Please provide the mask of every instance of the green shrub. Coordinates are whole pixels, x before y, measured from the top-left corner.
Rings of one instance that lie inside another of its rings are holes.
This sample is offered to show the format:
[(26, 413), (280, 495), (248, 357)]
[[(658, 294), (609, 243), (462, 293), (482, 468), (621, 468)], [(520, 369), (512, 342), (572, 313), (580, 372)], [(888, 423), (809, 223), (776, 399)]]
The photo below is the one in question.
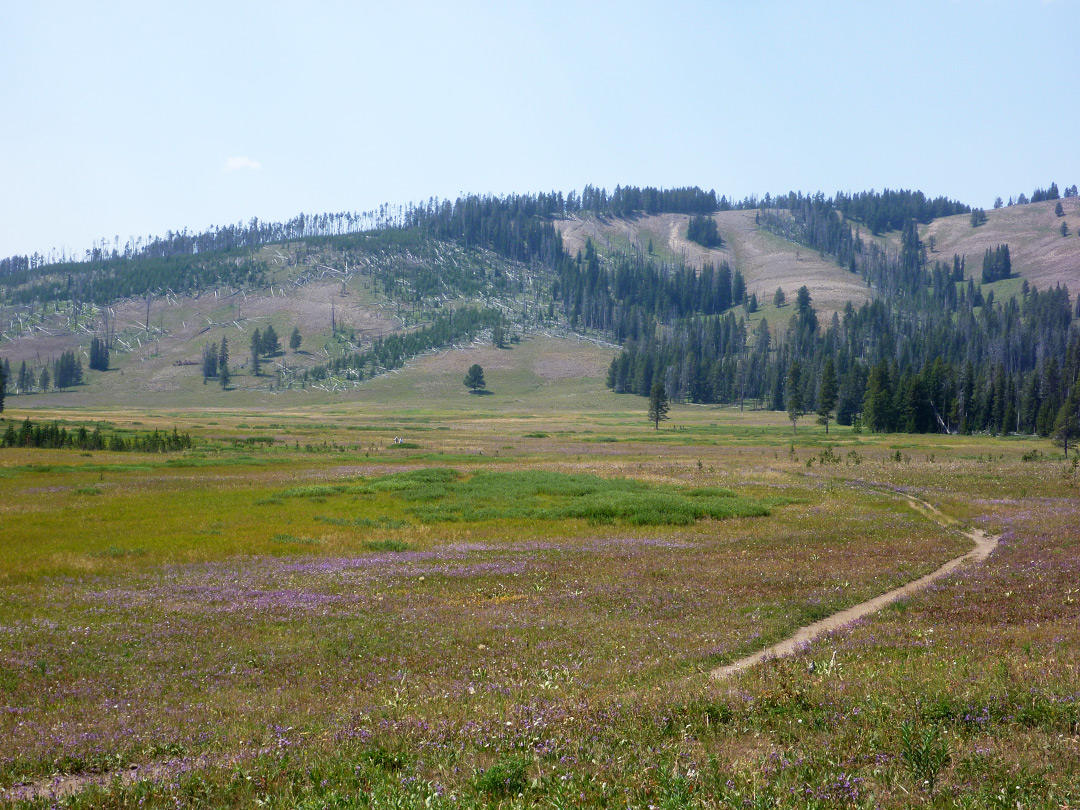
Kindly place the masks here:
[(913, 724), (904, 722), (900, 727), (901, 737), (901, 756), (913, 777), (926, 787), (931, 794), (934, 792), (937, 778), (941, 771), (951, 760), (947, 741), (943, 737), (941, 727), (937, 725), (930, 725), (923, 729), (921, 734), (917, 733)]
[(494, 796), (512, 796), (523, 792), (527, 786), (526, 770), (529, 762), (521, 755), (507, 755), (495, 762), (491, 767), (476, 776), (476, 786), (479, 791)]
[(392, 539), (384, 539), (380, 540), (369, 540), (364, 543), (365, 550), (380, 552), (402, 552), (407, 551), (411, 548), (409, 544), (403, 541)]

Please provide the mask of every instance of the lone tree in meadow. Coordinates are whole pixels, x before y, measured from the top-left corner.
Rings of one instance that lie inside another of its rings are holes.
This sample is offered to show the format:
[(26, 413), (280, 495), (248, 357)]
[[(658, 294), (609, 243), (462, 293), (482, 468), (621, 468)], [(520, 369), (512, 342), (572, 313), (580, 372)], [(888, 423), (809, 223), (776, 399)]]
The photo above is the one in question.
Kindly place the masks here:
[(660, 421), (668, 419), (668, 413), (670, 406), (665, 387), (662, 381), (656, 380), (652, 385), (649, 396), (648, 415), (649, 420), (653, 422), (656, 430), (658, 430)]
[(480, 364), (473, 364), (468, 370), (463, 382), (463, 384), (473, 392), (486, 388), (483, 369)]
[(827, 436), (829, 431), (829, 421), (831, 413), (838, 401), (838, 382), (832, 358), (828, 358), (824, 365), (819, 386), (817, 415), (820, 423), (824, 425)]
[(289, 347), (294, 353), (300, 348), (302, 340), (298, 327), (294, 327), (289, 339)]

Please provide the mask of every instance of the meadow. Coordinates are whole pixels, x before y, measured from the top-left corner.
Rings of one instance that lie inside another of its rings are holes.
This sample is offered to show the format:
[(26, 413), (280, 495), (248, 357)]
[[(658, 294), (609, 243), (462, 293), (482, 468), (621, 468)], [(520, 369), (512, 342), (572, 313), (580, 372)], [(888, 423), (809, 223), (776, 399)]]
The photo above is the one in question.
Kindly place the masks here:
[[(1076, 468), (1046, 441), (1006, 437), (877, 436), (804, 424), (794, 437), (783, 414), (678, 405), (658, 432), (644, 419), (644, 400), (601, 394), (586, 409), (563, 409), (557, 385), (508, 391), (431, 410), (419, 405), (405, 382), (384, 381), (372, 387), (405, 386), (400, 400), (297, 407), (127, 412), (38, 410), (30, 417), (128, 432), (179, 428), (197, 439), (194, 449), (163, 454), (0, 449), (0, 805), (22, 807), (902, 807), (1070, 807), (1080, 799), (1080, 484)], [(719, 682), (708, 673), (783, 638), (795, 629), (923, 575), (970, 548), (963, 526), (1003, 536), (987, 563), (962, 568), (920, 594), (817, 640), (791, 657), (771, 660)], [(958, 521), (946, 526), (908, 505), (910, 493)]]

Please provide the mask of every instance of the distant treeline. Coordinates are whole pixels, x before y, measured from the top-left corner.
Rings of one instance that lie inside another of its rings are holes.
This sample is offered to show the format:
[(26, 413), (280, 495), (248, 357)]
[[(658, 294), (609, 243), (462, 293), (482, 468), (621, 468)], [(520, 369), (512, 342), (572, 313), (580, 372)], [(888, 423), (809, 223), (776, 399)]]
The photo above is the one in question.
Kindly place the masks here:
[[(1037, 187), (1032, 193), (1030, 200), (1025, 194), (1021, 193), (1015, 201), (1015, 204), (1025, 204), (1056, 200), (1063, 196), (1066, 198), (1077, 197), (1079, 193), (1076, 183), (1066, 188), (1063, 195), (1060, 194), (1056, 183), (1051, 183), (1048, 189)], [(995, 208), (1001, 207), (1002, 203), (1000, 197), (995, 201)], [(1009, 207), (1014, 204), (1014, 199), (1010, 197), (1008, 203)]]
[(695, 215), (695, 236), (713, 245), (719, 238), (703, 216), (731, 208), (794, 208), (811, 199), (873, 228), (893, 228), (907, 216), (922, 221), (969, 208), (943, 198), (927, 200), (921, 192), (892, 191), (837, 195), (835, 200), (791, 194), (759, 202), (755, 196), (736, 202), (696, 187), (661, 189), (653, 187), (619, 186), (612, 192), (589, 185), (579, 194), (557, 192), (503, 196), (465, 195), (453, 201), (435, 199), (400, 207), (383, 206), (376, 211), (302, 214), (282, 223), (257, 220), (193, 233), (184, 230), (124, 243), (101, 241), (79, 257), (13, 256), (0, 260), (0, 292), (8, 303), (27, 304), (66, 300), (104, 304), (124, 298), (169, 290), (184, 293), (223, 284), (237, 286), (265, 284), (271, 268), (256, 253), (264, 245), (314, 240), (337, 249), (379, 247), (340, 239), (349, 235), (382, 231), (408, 231), (442, 240), (452, 240), (466, 247), (483, 247), (513, 261), (532, 262), (554, 267), (563, 251), (554, 220), (579, 213), (623, 217), (638, 214), (677, 213)]
[[(383, 205), (377, 211), (301, 214), (285, 222), (248, 221), (195, 233), (184, 230), (124, 242), (101, 240), (80, 256), (18, 255), (0, 259), (0, 285), (10, 288), (27, 284), (43, 271), (61, 278), (36, 288), (33, 296), (18, 299), (44, 301), (77, 291), (78, 280), (64, 277), (69, 273), (94, 273), (97, 284), (86, 286), (79, 300), (98, 301), (159, 289), (184, 291), (221, 280), (239, 284), (266, 268), (251, 258), (254, 250), (264, 245), (369, 231), (419, 227), (441, 238), (461, 238), (473, 244), (492, 243), (497, 251), (512, 258), (530, 258), (539, 250), (539, 233), (505, 233), (509, 230), (533, 228), (536, 218), (562, 217), (582, 212), (622, 217), (635, 213), (710, 213), (730, 206), (725, 197), (719, 202), (714, 191), (705, 192), (696, 187), (665, 189), (617, 186), (613, 193), (589, 185), (579, 194), (557, 192), (506, 196), (466, 195), (452, 202), (433, 198), (425, 202), (398, 207)], [(238, 267), (232, 271), (216, 261), (166, 261), (221, 256)], [(133, 274), (121, 272), (122, 264), (135, 261), (139, 270)], [(103, 283), (102, 275), (121, 277), (111, 284)], [(531, 245), (529, 250), (521, 250), (521, 242)]]
[(98, 424), (91, 432), (84, 426), (69, 430), (54, 423), (46, 425), (35, 425), (27, 417), (18, 429), (11, 421), (0, 439), (0, 447), (16, 448), (73, 449), (88, 451), (103, 450), (122, 452), (128, 451), (162, 453), (191, 449), (194, 445), (189, 433), (180, 434), (174, 427), (172, 433), (156, 430), (150, 433), (135, 434), (127, 437), (114, 433), (106, 436)]

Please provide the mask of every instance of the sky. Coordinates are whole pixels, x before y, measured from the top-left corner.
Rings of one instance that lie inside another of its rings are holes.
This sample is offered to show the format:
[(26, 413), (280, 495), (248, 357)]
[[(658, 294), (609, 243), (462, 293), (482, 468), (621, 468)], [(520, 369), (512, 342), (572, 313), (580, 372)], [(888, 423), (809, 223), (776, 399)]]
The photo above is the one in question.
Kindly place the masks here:
[(94, 243), (251, 220), (285, 220), (301, 212), (355, 211), (468, 193), (506, 194), (622, 185), (699, 186), (733, 198), (794, 190), (826, 193), (910, 187), (982, 207), (1057, 182), (1061, 188), (1080, 181), (1078, 84), (1080, 0), (994, 0), (675, 2), (408, 2), (107, 2), (0, 3), (0, 256), (56, 250), (78, 256)]

